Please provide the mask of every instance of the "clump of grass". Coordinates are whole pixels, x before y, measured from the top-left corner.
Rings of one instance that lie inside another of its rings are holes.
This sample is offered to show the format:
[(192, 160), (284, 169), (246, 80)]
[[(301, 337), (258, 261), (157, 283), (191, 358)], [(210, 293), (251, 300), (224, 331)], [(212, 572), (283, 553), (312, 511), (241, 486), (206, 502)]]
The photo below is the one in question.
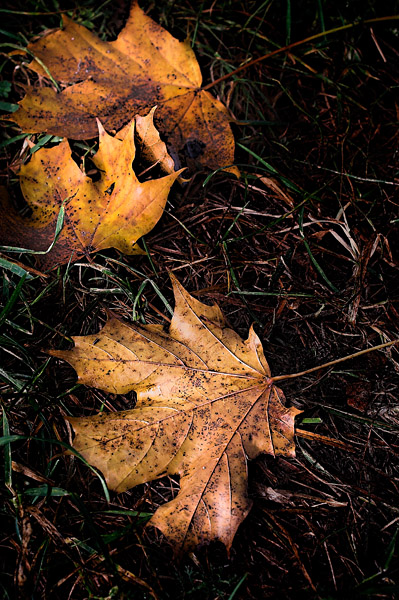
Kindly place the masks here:
[[(281, 598), (395, 598), (399, 584), (397, 541), (398, 413), (398, 352), (395, 348), (283, 384), (287, 398), (305, 410), (298, 427), (316, 435), (298, 439), (296, 460), (261, 458), (250, 465), (250, 492), (255, 506), (237, 535), (229, 558), (217, 543), (175, 563), (161, 534), (142, 527), (159, 505), (176, 493), (178, 483), (171, 478), (147, 484), (120, 495), (107, 495), (102, 478), (78, 457), (64, 452), (73, 439), (63, 416), (93, 414), (101, 410), (122, 410), (134, 407), (135, 395), (113, 396), (79, 385), (71, 368), (46, 356), (46, 349), (69, 347), (72, 336), (97, 332), (110, 309), (123, 319), (168, 324), (173, 301), (166, 271), (173, 270), (185, 286), (205, 302), (218, 302), (234, 328), (244, 336), (254, 321), (275, 375), (294, 372), (398, 337), (398, 263), (395, 147), (396, 21), (360, 26), (323, 36), (256, 64), (220, 82), (212, 89), (232, 111), (237, 145), (236, 160), (243, 174), (239, 181), (220, 173), (196, 175), (182, 191), (176, 190), (160, 223), (145, 240), (146, 256), (129, 258), (112, 251), (97, 254), (92, 261), (72, 264), (46, 274), (37, 271), (34, 255), (2, 253), (3, 280), (0, 319), (3, 479), (1, 513), (1, 587), (4, 598), (25, 597), (62, 598)], [(316, 0), (302, 5), (284, 2), (203, 3), (199, 4), (161, 2), (145, 6), (152, 16), (181, 39), (190, 35), (208, 85), (254, 59), (283, 46), (355, 21), (386, 16), (384, 4), (351, 2), (343, 11)], [(123, 25), (130, 3), (86, 3), (79, 7), (33, 1), (5, 6), (4, 41), (22, 46), (48, 28), (59, 27), (62, 10), (106, 39), (113, 39)], [(2, 56), (1, 100), (15, 106), (29, 77), (21, 56)], [(4, 130), (2, 173), (4, 182), (14, 190), (24, 135), (12, 124)], [(54, 142), (44, 136), (30, 136), (36, 147)], [(75, 148), (90, 155), (90, 143)], [(321, 442), (322, 435), (337, 443), (333, 446)]]

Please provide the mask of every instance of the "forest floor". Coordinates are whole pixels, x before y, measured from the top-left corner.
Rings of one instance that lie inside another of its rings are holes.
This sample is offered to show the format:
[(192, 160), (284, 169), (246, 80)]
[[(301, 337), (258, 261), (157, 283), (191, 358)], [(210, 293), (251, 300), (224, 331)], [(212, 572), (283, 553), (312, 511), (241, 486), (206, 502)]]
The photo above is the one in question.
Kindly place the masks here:
[[(233, 329), (245, 339), (253, 323), (274, 375), (293, 373), (399, 338), (399, 179), (398, 156), (399, 20), (365, 21), (399, 13), (399, 7), (371, 1), (328, 4), (321, 0), (196, 2), (140, 1), (147, 13), (180, 40), (190, 35), (206, 85), (255, 58), (296, 41), (305, 42), (251, 66), (210, 89), (231, 110), (240, 178), (221, 172), (197, 172), (185, 187), (174, 186), (161, 221), (145, 238), (146, 255), (129, 257), (111, 249), (44, 274), (34, 275), (35, 256), (1, 253), (1, 259), (18, 260), (31, 270), (23, 281), (19, 270), (4, 269), (2, 292), (0, 385), (3, 414), (4, 483), (0, 508), (0, 595), (5, 598), (73, 599), (146, 598), (193, 600), (395, 598), (399, 595), (399, 558), (397, 536), (399, 529), (399, 353), (395, 346), (280, 384), (289, 403), (303, 411), (297, 419), (296, 458), (260, 456), (249, 465), (249, 493), (254, 507), (237, 532), (229, 556), (222, 544), (214, 543), (176, 561), (160, 531), (143, 527), (152, 513), (178, 488), (177, 480), (165, 478), (106, 499), (99, 478), (74, 456), (65, 455), (59, 441), (73, 441), (64, 417), (96, 414), (100, 409), (116, 411), (134, 407), (134, 393), (116, 396), (77, 384), (75, 370), (45, 353), (49, 349), (71, 348), (71, 336), (99, 332), (109, 309), (124, 319), (168, 325), (173, 297), (168, 271), (173, 272), (189, 292), (206, 304), (218, 303)], [(3, 43), (22, 46), (45, 30), (59, 27), (61, 9), (105, 39), (115, 39), (128, 15), (129, 2), (53, 2), (17, 1), (3, 5)], [(1, 149), (3, 184), (16, 191), (19, 182), (13, 169), (21, 160), (22, 139), (19, 128), (7, 122)], [(13, 49), (3, 46), (2, 63), (3, 88), (3, 102), (16, 103), (24, 96), (21, 58), (5, 54)], [(34, 143), (44, 143), (43, 136), (29, 136)], [(80, 144), (93, 153), (93, 142)], [(353, 27), (329, 32), (350, 23)]]

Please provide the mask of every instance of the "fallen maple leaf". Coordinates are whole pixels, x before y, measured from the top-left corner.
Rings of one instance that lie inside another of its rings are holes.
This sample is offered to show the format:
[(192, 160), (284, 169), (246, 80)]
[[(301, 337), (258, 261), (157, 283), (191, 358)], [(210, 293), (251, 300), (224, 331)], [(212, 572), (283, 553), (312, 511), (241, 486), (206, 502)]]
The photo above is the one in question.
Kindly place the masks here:
[[(66, 86), (60, 93), (49, 87), (36, 88), (30, 87), (17, 112), (7, 116), (27, 132), (48, 132), (62, 137), (84, 139), (96, 136), (96, 116), (109, 129), (119, 130), (137, 113), (143, 114), (146, 110), (158, 104), (157, 127), (166, 138), (169, 150), (175, 160), (179, 156), (182, 164), (191, 163), (212, 168), (226, 167), (234, 162), (234, 141), (227, 109), (207, 91), (201, 90), (202, 78), (200, 69), (194, 53), (188, 41), (180, 42), (145, 14), (134, 1), (127, 23), (115, 41), (105, 43), (93, 33), (63, 16), (64, 29), (48, 35), (29, 45), (28, 50), (42, 62), (32, 61), (29, 68), (44, 77), (48, 77), (44, 64), (53, 77)], [(239, 175), (237, 167), (229, 167), (229, 171)]]
[(143, 253), (136, 244), (137, 240), (153, 228), (162, 215), (171, 186), (183, 170), (173, 172), (164, 177), (140, 183), (132, 169), (132, 162), (135, 157), (134, 119), (129, 126), (122, 141), (107, 134), (99, 121), (99, 148), (92, 161), (101, 173), (100, 180), (94, 181), (79, 168), (72, 158), (70, 146), (66, 140), (51, 148), (43, 148), (34, 153), (29, 163), (22, 166), (19, 175), (22, 192), (34, 215), (29, 219), (20, 216), (4, 195), (0, 200), (3, 215), (0, 224), (0, 244), (22, 245), (36, 251), (46, 250), (53, 241), (59, 209), (64, 206), (64, 226), (56, 242), (50, 251), (40, 256), (39, 261), (42, 267), (51, 268), (102, 249), (113, 247), (126, 254)]
[(149, 523), (162, 531), (173, 545), (176, 552), (191, 549), (202, 543), (218, 539), (230, 548), (237, 528), (249, 512), (251, 504), (247, 494), (247, 461), (262, 452), (273, 455), (295, 456), (294, 419), (300, 410), (285, 407), (283, 392), (273, 384), (260, 340), (252, 328), (246, 341), (228, 327), (218, 305), (209, 307), (194, 299), (172, 275), (176, 306), (168, 334), (158, 325), (127, 324), (112, 317), (99, 334), (74, 338), (75, 348), (68, 351), (51, 351), (52, 355), (68, 361), (77, 372), (80, 382), (113, 393), (124, 393), (135, 389), (138, 400), (134, 410), (112, 413), (102, 413), (94, 417), (68, 418), (76, 433), (74, 448), (82, 454), (88, 462), (102, 471), (110, 488), (119, 492), (166, 475), (180, 475), (180, 491), (174, 499), (158, 508)]

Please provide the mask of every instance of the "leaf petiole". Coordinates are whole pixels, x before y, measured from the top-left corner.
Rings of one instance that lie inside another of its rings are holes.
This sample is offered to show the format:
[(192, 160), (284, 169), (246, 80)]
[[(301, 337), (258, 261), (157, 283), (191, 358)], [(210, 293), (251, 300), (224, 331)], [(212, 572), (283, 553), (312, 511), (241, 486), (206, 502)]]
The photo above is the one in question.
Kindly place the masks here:
[(323, 364), (297, 373), (276, 376), (269, 379), (273, 384), (277, 381), (296, 378), (319, 370), (325, 368), (329, 367), (360, 356), (374, 351), (383, 349), (394, 345), (399, 343), (399, 337), (398, 339), (365, 349), (355, 353)]

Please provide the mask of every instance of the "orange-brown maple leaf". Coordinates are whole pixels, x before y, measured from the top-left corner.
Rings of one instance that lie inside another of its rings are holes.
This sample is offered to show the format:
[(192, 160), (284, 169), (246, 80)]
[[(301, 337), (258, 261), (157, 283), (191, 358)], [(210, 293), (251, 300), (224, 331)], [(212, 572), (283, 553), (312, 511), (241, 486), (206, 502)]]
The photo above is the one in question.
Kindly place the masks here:
[(111, 489), (122, 492), (138, 484), (159, 478), (167, 474), (180, 476), (180, 491), (174, 499), (158, 508), (149, 523), (163, 531), (177, 552), (190, 550), (203, 543), (218, 539), (230, 548), (237, 528), (249, 512), (251, 504), (247, 494), (247, 461), (262, 453), (294, 457), (294, 419), (300, 410), (286, 407), (283, 392), (273, 384), (260, 340), (252, 328), (246, 341), (228, 327), (218, 306), (207, 306), (196, 300), (172, 277), (176, 303), (173, 318), (168, 333), (159, 325), (128, 324), (112, 317), (99, 334), (74, 338), (75, 348), (68, 351), (51, 351), (53, 355), (68, 361), (77, 371), (80, 382), (113, 393), (124, 393), (135, 389), (138, 400), (135, 409), (113, 413), (102, 413), (94, 417), (69, 418), (76, 433), (74, 447), (90, 463), (102, 471)]
[[(153, 228), (162, 215), (172, 183), (179, 177), (182, 170), (174, 172), (158, 179), (139, 182), (132, 168), (132, 162), (135, 158), (134, 119), (125, 132), (123, 140), (110, 136), (99, 122), (99, 148), (92, 160), (101, 175), (97, 182), (92, 179), (79, 168), (72, 158), (70, 146), (66, 140), (51, 148), (43, 148), (34, 153), (30, 161), (21, 168), (19, 175), (22, 192), (32, 212), (32, 218), (21, 217), (13, 208), (4, 193), (0, 199), (2, 214), (0, 221), (0, 243), (43, 252), (49, 248), (55, 234), (57, 218), (62, 205), (64, 209), (64, 224), (58, 239), (49, 252), (40, 255), (39, 262), (42, 267), (49, 268), (86, 256), (95, 251), (113, 247), (126, 254), (143, 253), (135, 242)], [(151, 113), (140, 123), (143, 145), (148, 143), (148, 131), (152, 132), (151, 141), (156, 134)], [(158, 140), (157, 150), (161, 164), (165, 171), (170, 166), (166, 159), (168, 155), (161, 154), (159, 147), (163, 144)]]
[[(54, 78), (65, 88), (58, 92), (51, 87), (30, 87), (17, 112), (8, 116), (27, 132), (47, 132), (63, 137), (78, 139), (93, 138), (96, 134), (96, 116), (108, 130), (119, 130), (137, 113), (143, 114), (157, 104), (157, 126), (166, 141), (174, 159), (180, 156), (180, 163), (213, 168), (226, 167), (234, 162), (234, 141), (227, 109), (207, 91), (201, 90), (202, 75), (194, 53), (188, 41), (180, 42), (145, 14), (134, 1), (127, 23), (115, 41), (105, 43), (93, 33), (64, 16), (64, 29), (52, 33), (29, 45), (28, 50), (41, 61), (32, 61), (29, 67), (45, 78), (49, 73), (40, 65), (44, 64)], [(237, 167), (231, 167), (230, 171), (238, 175)]]

